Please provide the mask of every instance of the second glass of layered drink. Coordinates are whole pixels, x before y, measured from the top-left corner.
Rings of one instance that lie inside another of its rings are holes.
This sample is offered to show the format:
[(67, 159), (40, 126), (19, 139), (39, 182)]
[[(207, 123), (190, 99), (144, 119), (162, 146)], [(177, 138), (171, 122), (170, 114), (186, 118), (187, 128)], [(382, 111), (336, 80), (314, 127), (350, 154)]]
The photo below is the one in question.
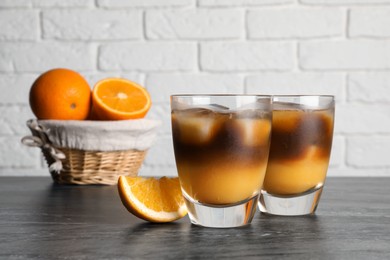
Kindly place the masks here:
[(270, 96), (246, 95), (173, 95), (171, 99), (172, 132), (176, 163), (183, 194), (186, 202), (191, 222), (200, 226), (227, 228), (245, 225), (250, 223), (256, 210), (257, 205), (266, 170), (269, 151), (272, 113)]
[(333, 96), (273, 96), (273, 116), (271, 142), (269, 158), (266, 175), (259, 204), (261, 212), (277, 215), (304, 215), (314, 213), (317, 207), (326, 177), (331, 152), (334, 123), (335, 102)]

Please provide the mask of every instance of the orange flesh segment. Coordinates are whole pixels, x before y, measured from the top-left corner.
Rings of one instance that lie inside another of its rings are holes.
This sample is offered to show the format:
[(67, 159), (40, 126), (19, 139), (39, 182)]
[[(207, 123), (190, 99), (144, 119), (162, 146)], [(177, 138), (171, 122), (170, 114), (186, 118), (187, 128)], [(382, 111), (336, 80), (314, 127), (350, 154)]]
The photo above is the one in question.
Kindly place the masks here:
[(151, 106), (151, 99), (149, 94), (146, 89), (134, 82), (120, 78), (110, 78), (99, 81), (95, 86), (92, 93), (93, 105), (93, 110), (98, 118), (101, 120), (121, 120), (143, 118), (149, 110)]
[(105, 104), (111, 108), (118, 111), (125, 112), (131, 112), (143, 109), (146, 103), (148, 103), (147, 99), (145, 96), (144, 92), (137, 88), (129, 86), (128, 84), (121, 82), (117, 82), (113, 83), (102, 83), (97, 90), (97, 94), (101, 101)]

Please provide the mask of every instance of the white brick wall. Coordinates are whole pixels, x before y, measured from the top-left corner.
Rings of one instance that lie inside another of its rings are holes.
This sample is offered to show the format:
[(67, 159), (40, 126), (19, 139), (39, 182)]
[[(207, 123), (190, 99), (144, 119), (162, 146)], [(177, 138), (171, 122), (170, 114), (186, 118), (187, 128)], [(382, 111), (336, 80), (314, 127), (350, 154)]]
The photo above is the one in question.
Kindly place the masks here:
[(353, 167), (369, 168), (372, 167), (378, 168), (383, 167), (390, 167), (390, 160), (388, 160), (388, 148), (390, 145), (390, 136), (378, 136), (376, 137), (360, 136), (358, 137), (352, 137), (348, 138), (347, 145), (348, 149), (347, 156), (347, 164)]
[(294, 65), (294, 47), (292, 43), (286, 42), (207, 42), (200, 45), (200, 66), (202, 70), (209, 71), (247, 71), (270, 70), (280, 70), (280, 71), (292, 69)]
[(358, 69), (362, 70), (379, 69), (390, 69), (390, 41), (383, 41), (373, 40), (362, 40), (318, 41), (304, 42), (300, 43), (299, 54), (300, 64), (303, 70), (351, 70)]
[(352, 37), (376, 37), (381, 38), (390, 37), (390, 26), (380, 26), (384, 24), (390, 25), (390, 8), (375, 8), (371, 9), (363, 8), (355, 8), (350, 11), (351, 20), (349, 34)]
[(374, 4), (372, 5), (379, 4), (389, 4), (390, 2), (389, 0), (299, 0), (304, 4), (323, 5), (344, 5), (357, 4), (355, 5), (364, 4)]
[(55, 7), (90, 7), (94, 5), (94, 0), (65, 0), (67, 1), (59, 0), (1, 0), (0, 3), (0, 7), (40, 7), (45, 8), (50, 7), (48, 8)]
[(43, 38), (48, 39), (75, 40), (107, 40), (140, 39), (142, 36), (142, 14), (140, 11), (122, 10), (104, 11), (106, 10), (51, 10), (49, 11), (43, 11), (42, 19), (43, 25)]
[(121, 43), (105, 44), (100, 47), (98, 62), (99, 69), (108, 71), (109, 70), (142, 71), (190, 71), (196, 68), (197, 47), (194, 43), (159, 42), (158, 42), (139, 42), (135, 43)]
[(196, 39), (235, 39), (240, 38), (243, 33), (244, 19), (244, 10), (203, 10), (187, 9), (189, 10), (162, 11), (160, 10), (146, 11), (146, 34), (149, 39)]
[(42, 162), (38, 149), (23, 147), (20, 143), (21, 137), (29, 133), (24, 122), (33, 116), (28, 105), (28, 95), (31, 84), (40, 73), (55, 67), (66, 67), (80, 71), (92, 85), (102, 78), (116, 76), (123, 77), (142, 83), (151, 93), (153, 106), (147, 117), (160, 119), (163, 123), (158, 140), (148, 154), (141, 172), (144, 175), (176, 175), (171, 138), (169, 96), (176, 93), (244, 93), (283, 94), (333, 94), (337, 99), (335, 135), (329, 175), (338, 176), (390, 176), (390, 161), (386, 153), (390, 148), (390, 0), (132, 0), (0, 0), (0, 7), (0, 167), (0, 175), (48, 175), (47, 168)]
[(266, 8), (248, 12), (248, 30), (249, 38), (257, 39), (290, 38), (307, 38), (326, 37), (339, 36), (343, 35), (345, 15), (341, 9), (329, 8), (297, 8), (291, 7), (282, 9)]
[(295, 1), (293, 0), (200, 0), (198, 1), (200, 6), (247, 6), (266, 5), (278, 5), (292, 3)]
[(22, 10), (0, 10), (0, 23), (2, 26), (0, 33), (0, 40), (35, 40), (39, 38), (39, 15), (38, 11)]
[(287, 72), (283, 73), (277, 72), (262, 72), (247, 76), (245, 85), (247, 93), (255, 94), (260, 92), (266, 94), (272, 95), (273, 94), (283, 94), (290, 93), (306, 95), (310, 95), (329, 94), (334, 95), (340, 100), (344, 99), (343, 85), (345, 84), (344, 75), (340, 73), (328, 73), (306, 72)]
[(356, 72), (354, 73), (350, 73), (349, 75), (347, 88), (349, 101), (353, 102), (353, 101), (374, 103), (375, 102), (384, 102), (390, 103), (389, 89), (390, 83), (390, 73), (386, 72)]
[(5, 72), (42, 72), (54, 67), (67, 67), (72, 68), (75, 70), (93, 70), (96, 66), (96, 51), (93, 45), (89, 43), (47, 42), (0, 42), (0, 71)]
[(163, 0), (165, 1), (157, 0), (133, 0), (129, 1), (117, 0), (97, 0), (97, 4), (99, 7), (112, 8), (116, 8), (147, 7), (177, 7), (190, 6), (195, 4), (195, 0)]

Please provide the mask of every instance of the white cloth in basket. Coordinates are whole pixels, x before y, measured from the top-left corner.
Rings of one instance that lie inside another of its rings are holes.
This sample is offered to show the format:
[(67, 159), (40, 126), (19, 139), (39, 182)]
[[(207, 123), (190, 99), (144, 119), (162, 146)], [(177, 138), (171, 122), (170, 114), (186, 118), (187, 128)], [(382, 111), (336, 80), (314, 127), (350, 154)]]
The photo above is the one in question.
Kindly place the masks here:
[(37, 123), (45, 129), (46, 135), (53, 146), (58, 147), (63, 147), (81, 150), (92, 151), (114, 151), (134, 149), (137, 150), (145, 150), (151, 147), (156, 135), (156, 128), (160, 125), (159, 121), (144, 119), (137, 119), (135, 120), (107, 121), (86, 121), (64, 120), (38, 120)]

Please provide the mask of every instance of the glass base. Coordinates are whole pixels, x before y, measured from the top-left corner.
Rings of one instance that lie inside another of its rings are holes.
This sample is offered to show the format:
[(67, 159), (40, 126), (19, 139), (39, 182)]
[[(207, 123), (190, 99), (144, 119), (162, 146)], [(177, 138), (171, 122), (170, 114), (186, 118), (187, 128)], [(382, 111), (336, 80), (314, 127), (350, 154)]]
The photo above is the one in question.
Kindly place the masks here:
[(285, 216), (296, 216), (312, 214), (314, 213), (318, 205), (319, 201), (323, 188), (323, 186), (320, 187), (305, 193), (295, 196), (275, 196), (263, 191), (262, 192), (259, 202), (259, 208), (262, 213)]
[(259, 195), (257, 195), (249, 199), (241, 202), (237, 204), (229, 205), (218, 205), (202, 204), (194, 201), (185, 196), (184, 197), (188, 211), (189, 218), (193, 224), (206, 227), (219, 228), (229, 228), (238, 227), (250, 224), (256, 211)]

